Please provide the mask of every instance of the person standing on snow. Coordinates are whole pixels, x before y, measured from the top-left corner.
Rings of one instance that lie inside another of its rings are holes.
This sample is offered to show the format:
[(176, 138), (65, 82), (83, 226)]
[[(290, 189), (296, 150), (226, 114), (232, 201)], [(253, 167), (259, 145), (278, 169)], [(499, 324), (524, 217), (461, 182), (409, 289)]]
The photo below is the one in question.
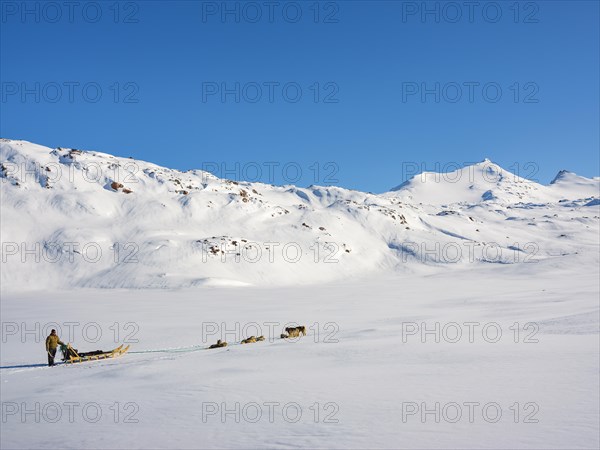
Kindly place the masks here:
[(46, 348), (48, 356), (48, 366), (55, 366), (54, 359), (57, 351), (58, 345), (65, 345), (59, 338), (57, 334), (55, 329), (51, 329), (51, 334), (47, 337), (46, 342)]

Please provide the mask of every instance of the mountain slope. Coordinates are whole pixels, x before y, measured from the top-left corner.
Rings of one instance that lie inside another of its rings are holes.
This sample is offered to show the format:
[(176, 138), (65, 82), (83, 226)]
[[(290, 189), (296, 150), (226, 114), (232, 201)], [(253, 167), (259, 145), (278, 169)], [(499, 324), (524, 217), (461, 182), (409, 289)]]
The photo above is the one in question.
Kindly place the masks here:
[(579, 197), (600, 197), (600, 178), (596, 177), (592, 179), (576, 175), (576, 174), (562, 169), (551, 182), (549, 188), (559, 196), (563, 196), (563, 198), (568, 199)]
[(507, 204), (521, 202), (532, 202), (545, 203), (558, 201), (565, 195), (572, 199), (599, 195), (600, 184), (598, 179), (589, 179), (571, 174), (567, 177), (565, 171), (561, 172), (548, 187), (514, 174), (503, 169), (486, 158), (482, 162), (446, 173), (426, 172), (416, 175), (402, 184), (394, 188), (387, 194), (408, 201), (437, 205), (456, 203), (475, 203), (485, 201), (492, 201)]
[(590, 194), (600, 181), (578, 178), (575, 182), (564, 177), (547, 187), (519, 178), (487, 160), (441, 178), (427, 172), (394, 191), (378, 195), (333, 187), (275, 186), (226, 180), (198, 170), (183, 172), (140, 161), (96, 152), (44, 147), (27, 142), (2, 139), (0, 143), (2, 274), (3, 289), (16, 290), (55, 287), (180, 287), (200, 285), (288, 284), (311, 283), (362, 276), (375, 272), (426, 272), (484, 262), (517, 263), (573, 257), (598, 258), (598, 195)]

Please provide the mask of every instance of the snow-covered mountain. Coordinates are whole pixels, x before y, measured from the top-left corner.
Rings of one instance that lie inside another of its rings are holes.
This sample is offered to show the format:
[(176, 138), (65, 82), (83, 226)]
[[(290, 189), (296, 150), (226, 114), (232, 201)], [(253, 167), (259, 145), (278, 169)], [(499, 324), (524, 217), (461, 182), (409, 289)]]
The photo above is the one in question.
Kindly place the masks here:
[(552, 203), (564, 199), (577, 199), (587, 197), (597, 197), (599, 194), (600, 178), (589, 179), (564, 170), (560, 171), (548, 187), (521, 177), (503, 169), (486, 158), (481, 162), (448, 173), (424, 172), (415, 176), (391, 190), (393, 194), (407, 201), (439, 205), (454, 203), (476, 203), (484, 201), (507, 204), (523, 202)]
[(3, 289), (13, 290), (58, 287), (181, 287), (199, 285), (291, 284), (320, 282), (368, 275), (374, 272), (429, 272), (469, 264), (492, 263), (523, 264), (586, 256), (598, 262), (600, 178), (588, 179), (562, 170), (548, 187), (519, 177), (487, 160), (442, 176), (429, 172), (418, 175), (389, 192), (378, 195), (333, 187), (276, 186), (221, 179), (200, 170), (181, 172), (141, 161), (96, 152), (59, 148), (53, 149), (23, 141), (3, 139), (0, 143), (2, 265), (1, 278)]

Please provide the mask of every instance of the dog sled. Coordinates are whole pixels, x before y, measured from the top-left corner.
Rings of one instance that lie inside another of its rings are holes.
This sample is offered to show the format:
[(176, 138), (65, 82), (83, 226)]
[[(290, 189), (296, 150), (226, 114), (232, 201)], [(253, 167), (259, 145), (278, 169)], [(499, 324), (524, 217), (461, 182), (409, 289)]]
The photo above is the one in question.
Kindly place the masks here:
[(128, 344), (125, 348), (123, 344), (113, 350), (107, 351), (98, 350), (89, 352), (79, 352), (68, 344), (61, 348), (63, 355), (63, 361), (67, 364), (77, 363), (107, 359), (116, 358), (126, 353), (130, 349)]

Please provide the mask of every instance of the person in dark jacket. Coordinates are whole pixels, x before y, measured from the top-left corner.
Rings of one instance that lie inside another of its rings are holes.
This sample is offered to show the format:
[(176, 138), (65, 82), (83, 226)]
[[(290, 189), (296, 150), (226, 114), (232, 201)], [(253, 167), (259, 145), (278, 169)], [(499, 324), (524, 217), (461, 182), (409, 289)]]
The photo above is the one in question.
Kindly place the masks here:
[(54, 359), (57, 351), (58, 345), (65, 345), (59, 338), (57, 334), (55, 329), (51, 329), (51, 334), (47, 337), (46, 342), (46, 348), (48, 356), (48, 366), (55, 366)]

